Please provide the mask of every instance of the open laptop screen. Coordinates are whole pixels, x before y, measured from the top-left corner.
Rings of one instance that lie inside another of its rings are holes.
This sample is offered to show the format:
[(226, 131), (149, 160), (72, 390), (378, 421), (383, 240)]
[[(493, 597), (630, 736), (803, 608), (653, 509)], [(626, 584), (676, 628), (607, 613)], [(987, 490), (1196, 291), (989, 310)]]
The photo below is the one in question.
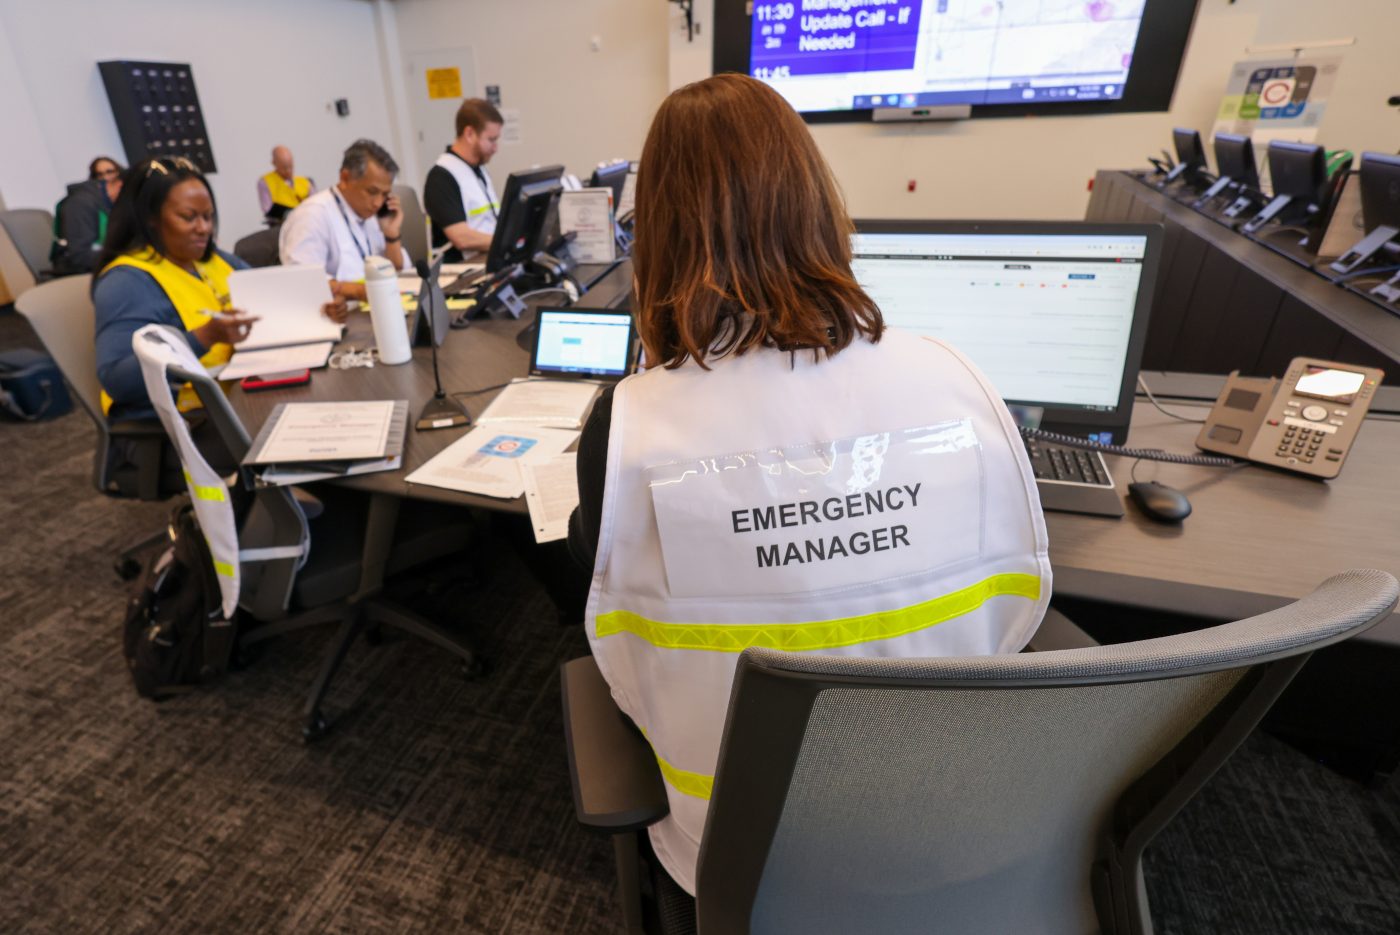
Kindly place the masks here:
[(615, 310), (561, 309), (541, 308), (538, 313), (538, 333), (530, 370), (535, 375), (574, 377), (613, 380), (621, 379), (630, 372), (632, 363), (633, 330), (630, 312)]
[(1128, 404), (1138, 367), (1155, 260), (1156, 229), (1142, 224), (1111, 232), (1065, 224), (858, 222), (853, 239), (853, 268), (858, 281), (879, 306), (888, 325), (945, 340), (969, 357), (987, 376), (1006, 402), (1055, 410), (1060, 421), (1081, 414), (1086, 422), (1097, 422)]

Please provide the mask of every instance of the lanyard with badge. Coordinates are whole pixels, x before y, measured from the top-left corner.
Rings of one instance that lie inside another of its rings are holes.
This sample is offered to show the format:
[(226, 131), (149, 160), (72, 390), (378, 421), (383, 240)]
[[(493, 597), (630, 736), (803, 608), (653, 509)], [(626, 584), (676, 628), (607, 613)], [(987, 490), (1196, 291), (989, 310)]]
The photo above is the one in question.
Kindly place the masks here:
[[(332, 187), (331, 191), (346, 225), (352, 241), (363, 261), (368, 259), (369, 253), (356, 236), (354, 225), (339, 192)], [(368, 233), (365, 240), (369, 240)]]

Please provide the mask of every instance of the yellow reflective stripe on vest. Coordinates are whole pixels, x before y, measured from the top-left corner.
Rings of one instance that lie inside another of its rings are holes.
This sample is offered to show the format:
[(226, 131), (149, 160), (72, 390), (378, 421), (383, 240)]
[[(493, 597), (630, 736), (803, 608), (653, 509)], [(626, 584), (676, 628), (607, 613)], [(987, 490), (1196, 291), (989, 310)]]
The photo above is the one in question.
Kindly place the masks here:
[(468, 217), (476, 217), (488, 211), (499, 211), (499, 203), (490, 203), (468, 211)]
[(196, 484), (189, 472), (185, 470), (184, 478), (197, 499), (219, 502), (226, 501), (225, 489), (218, 486), (204, 486)]
[(993, 597), (1012, 595), (1038, 601), (1041, 588), (1040, 576), (1012, 573), (995, 575), (963, 589), (906, 608), (832, 620), (783, 624), (732, 624), (668, 623), (650, 620), (632, 612), (620, 610), (598, 615), (595, 625), (598, 639), (627, 631), (659, 648), (738, 653), (751, 646), (790, 651), (813, 651), (854, 645), (910, 634), (976, 610)]
[(235, 570), (232, 564), (220, 561), (216, 559), (213, 562), (216, 572), (221, 575), (231, 578), (235, 576)]
[(705, 800), (710, 799), (715, 777), (680, 769), (663, 758), (651, 743), (646, 730), (641, 727), (641, 732), (648, 742), (665, 781), (681, 793)]

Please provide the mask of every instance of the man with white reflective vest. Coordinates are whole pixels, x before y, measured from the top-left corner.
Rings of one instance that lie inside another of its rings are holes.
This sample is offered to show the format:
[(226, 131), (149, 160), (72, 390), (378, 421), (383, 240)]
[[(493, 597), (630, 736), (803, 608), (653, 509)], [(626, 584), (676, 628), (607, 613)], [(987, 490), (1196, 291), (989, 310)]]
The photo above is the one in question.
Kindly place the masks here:
[(456, 137), (428, 172), (424, 187), (424, 209), (431, 223), (431, 242), (434, 248), (446, 247), (445, 262), (461, 262), (465, 253), (489, 250), (500, 210), (499, 198), (486, 168), (499, 146), (504, 120), (498, 109), (485, 99), (472, 98), (464, 101), (457, 111), (455, 122)]
[(747, 76), (723, 75), (678, 90), (663, 103), (650, 129), (638, 175), (635, 308), (650, 370), (624, 380), (596, 403), (579, 449), (580, 506), (571, 525), (571, 546), (594, 567), (585, 623), (592, 651), (617, 703), (649, 739), (665, 782), (671, 813), (649, 831), (660, 864), (686, 891), (694, 893), (696, 864), (738, 652), (750, 646), (839, 655), (918, 656), (1017, 652), (1029, 641), (1049, 602), (1051, 579), (1045, 528), (1032, 472), (1017, 430), (998, 393), (966, 358), (942, 342), (884, 328), (879, 310), (851, 275), (848, 219), (830, 172), (800, 118), (774, 91)]

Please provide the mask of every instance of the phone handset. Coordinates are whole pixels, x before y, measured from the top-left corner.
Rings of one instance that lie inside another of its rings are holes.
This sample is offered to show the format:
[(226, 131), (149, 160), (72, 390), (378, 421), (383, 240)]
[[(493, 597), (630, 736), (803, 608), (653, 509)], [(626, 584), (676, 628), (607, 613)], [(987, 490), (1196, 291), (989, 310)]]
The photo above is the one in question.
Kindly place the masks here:
[(1384, 374), (1375, 368), (1302, 357), (1293, 359), (1282, 379), (1242, 377), (1237, 370), (1230, 374), (1197, 439), (1200, 448), (1320, 478), (1337, 477)]

